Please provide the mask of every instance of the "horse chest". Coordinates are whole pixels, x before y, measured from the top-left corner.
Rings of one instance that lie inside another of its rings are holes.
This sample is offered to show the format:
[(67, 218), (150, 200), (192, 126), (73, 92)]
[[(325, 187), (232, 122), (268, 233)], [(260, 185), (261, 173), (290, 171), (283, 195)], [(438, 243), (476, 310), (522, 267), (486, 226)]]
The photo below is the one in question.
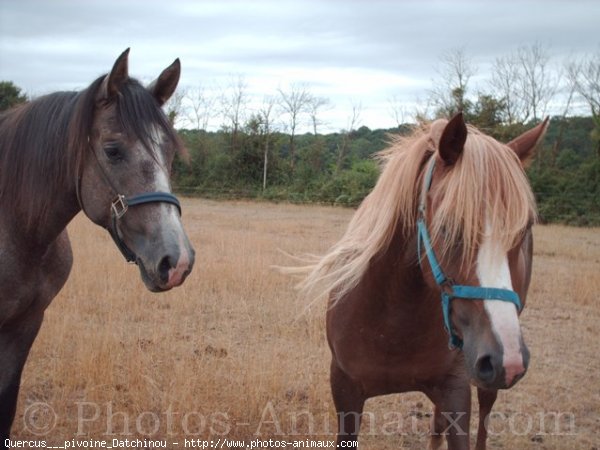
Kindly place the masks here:
[(334, 358), (343, 371), (362, 384), (365, 390), (376, 395), (388, 392), (398, 392), (418, 389), (432, 380), (445, 376), (458, 363), (457, 352), (451, 352), (447, 346), (447, 337), (441, 325), (436, 323), (430, 329), (426, 326), (415, 328), (414, 316), (402, 314), (378, 314), (371, 318), (368, 314), (356, 313), (356, 309), (348, 307), (346, 310), (341, 306), (328, 312), (328, 337)]
[(67, 233), (63, 232), (54, 242), (49, 245), (44, 253), (40, 256), (21, 251), (17, 251), (9, 242), (0, 240), (0, 255), (5, 263), (0, 267), (0, 326), (7, 324), (24, 317), (28, 311), (43, 311), (64, 285), (69, 275), (72, 264), (72, 255)]

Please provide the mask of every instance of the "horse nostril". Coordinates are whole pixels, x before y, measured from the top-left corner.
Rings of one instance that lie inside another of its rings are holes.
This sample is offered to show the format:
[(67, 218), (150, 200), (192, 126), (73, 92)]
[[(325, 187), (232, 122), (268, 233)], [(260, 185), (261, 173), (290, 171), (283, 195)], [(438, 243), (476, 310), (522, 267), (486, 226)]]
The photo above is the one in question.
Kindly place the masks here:
[(476, 372), (480, 380), (485, 382), (489, 382), (493, 380), (495, 376), (495, 371), (492, 362), (492, 358), (489, 354), (479, 358), (477, 362), (475, 368), (476, 368)]
[(165, 284), (169, 279), (169, 271), (176, 266), (176, 262), (173, 261), (171, 256), (167, 255), (167, 256), (163, 257), (160, 262), (158, 266), (158, 271), (161, 279)]

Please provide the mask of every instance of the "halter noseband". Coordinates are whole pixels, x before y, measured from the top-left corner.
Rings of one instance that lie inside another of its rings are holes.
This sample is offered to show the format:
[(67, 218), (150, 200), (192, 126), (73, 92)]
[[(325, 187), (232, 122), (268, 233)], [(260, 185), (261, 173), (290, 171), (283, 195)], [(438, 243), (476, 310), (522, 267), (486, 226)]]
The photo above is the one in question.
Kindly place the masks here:
[(176, 206), (180, 215), (182, 211), (180, 203), (176, 197), (172, 194), (167, 192), (149, 192), (127, 197), (119, 193), (111, 204), (111, 210), (112, 226), (108, 230), (117, 247), (128, 262), (137, 264), (137, 256), (126, 244), (121, 237), (118, 227), (118, 220), (123, 217), (130, 207), (150, 203), (157, 203), (159, 202), (172, 204)]
[[(151, 192), (143, 193), (127, 197), (119, 192), (116, 188), (100, 163), (94, 149), (90, 144), (91, 150), (98, 165), (101, 175), (105, 182), (111, 189), (115, 195), (114, 199), (111, 203), (110, 207), (112, 226), (107, 228), (110, 235), (127, 262), (137, 264), (137, 256), (134, 251), (129, 248), (123, 240), (119, 231), (118, 224), (119, 219), (123, 217), (130, 207), (151, 203), (169, 203), (177, 207), (180, 216), (182, 212), (180, 203), (176, 196), (168, 192)], [(79, 177), (76, 186), (76, 193), (81, 208), (85, 211), (80, 195), (80, 186), (81, 178)]]
[(449, 349), (457, 348), (462, 349), (463, 342), (454, 331), (450, 318), (452, 300), (457, 298), (471, 300), (499, 300), (513, 303), (519, 312), (522, 310), (522, 305), (518, 294), (513, 290), (498, 288), (475, 286), (458, 285), (450, 278), (445, 275), (436, 257), (428, 231), (425, 219), (426, 211), (427, 194), (430, 188), (435, 164), (435, 157), (434, 155), (424, 178), (418, 211), (417, 226), (417, 245), (419, 264), (422, 268), (421, 247), (424, 247), (426, 256), (436, 283), (441, 288), (441, 300), (444, 323), (445, 328), (449, 335)]

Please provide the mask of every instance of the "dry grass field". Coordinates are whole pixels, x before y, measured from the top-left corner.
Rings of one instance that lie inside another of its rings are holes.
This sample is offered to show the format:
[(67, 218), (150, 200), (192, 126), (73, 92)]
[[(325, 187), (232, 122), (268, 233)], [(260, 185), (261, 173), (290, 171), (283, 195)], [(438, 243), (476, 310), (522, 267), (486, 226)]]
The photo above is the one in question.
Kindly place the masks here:
[[(79, 215), (70, 226), (75, 258), (74, 269), (66, 286), (47, 311), (45, 321), (26, 365), (12, 437), (16, 439), (42, 438), (57, 446), (70, 439), (164, 439), (171, 443), (166, 448), (183, 448), (182, 439), (333, 439), (335, 421), (328, 383), (329, 352), (324, 337), (324, 303), (309, 307), (295, 293), (292, 280), (271, 269), (272, 265), (294, 264), (282, 251), (294, 254), (321, 253), (340, 237), (353, 211), (339, 208), (243, 202), (218, 202), (184, 198), (184, 221), (197, 253), (195, 268), (183, 287), (159, 296), (145, 291), (136, 267), (127, 265), (106, 233)], [(533, 285), (521, 323), (532, 355), (529, 373), (515, 388), (500, 394), (491, 423), (490, 448), (517, 449), (600, 449), (600, 230), (537, 225)], [(414, 393), (370, 399), (365, 406), (370, 418), (363, 424), (361, 449), (425, 448), (431, 405), (424, 396)]]

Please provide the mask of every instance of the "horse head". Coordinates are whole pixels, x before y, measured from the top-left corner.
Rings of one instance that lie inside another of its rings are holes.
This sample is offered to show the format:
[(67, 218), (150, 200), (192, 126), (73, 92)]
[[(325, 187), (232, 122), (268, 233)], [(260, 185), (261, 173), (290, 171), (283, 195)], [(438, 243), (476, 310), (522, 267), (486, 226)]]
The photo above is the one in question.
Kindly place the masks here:
[(182, 226), (179, 201), (171, 194), (170, 172), (174, 156), (181, 147), (180, 141), (161, 108), (174, 92), (180, 77), (179, 59), (165, 69), (147, 88), (128, 76), (128, 49), (116, 61), (111, 71), (89, 88), (94, 90), (91, 124), (88, 136), (89, 149), (84, 152), (80, 162), (77, 193), (82, 210), (95, 223), (107, 228), (125, 257), (139, 266), (142, 278), (150, 291), (163, 291), (180, 285), (191, 271), (194, 261), (194, 251)]
[(497, 389), (511, 387), (526, 373), (530, 355), (522, 337), (519, 315), (525, 302), (530, 281), (533, 242), (531, 228), (535, 220), (534, 200), (523, 169), (546, 130), (547, 120), (505, 145), (465, 124), (461, 113), (449, 120), (438, 120), (432, 124), (429, 139), (431, 158), (425, 162), (420, 208), (421, 224), (419, 256), (426, 283), (441, 294), (445, 324), (451, 336), (451, 346), (462, 346), (470, 377), (478, 387)]

